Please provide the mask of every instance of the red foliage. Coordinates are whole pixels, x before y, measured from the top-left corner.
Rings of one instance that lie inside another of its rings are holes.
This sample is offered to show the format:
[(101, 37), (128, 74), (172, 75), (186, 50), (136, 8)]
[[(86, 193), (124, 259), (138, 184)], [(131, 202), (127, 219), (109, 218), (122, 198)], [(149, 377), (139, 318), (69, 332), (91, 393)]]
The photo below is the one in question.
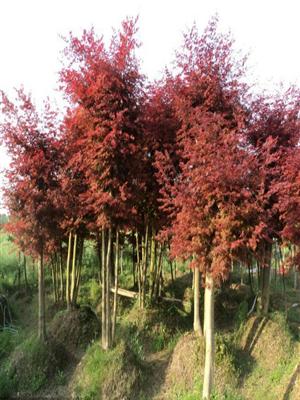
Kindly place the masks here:
[(186, 52), (179, 55), (178, 64), (181, 71), (177, 78), (175, 97), (176, 114), (181, 126), (177, 133), (177, 154), (181, 160), (179, 169), (166, 162), (167, 168), (172, 176), (173, 188), (170, 195), (164, 197), (165, 203), (175, 210), (172, 228), (172, 255), (188, 259), (194, 255), (201, 269), (210, 269), (215, 277), (225, 277), (230, 265), (230, 257), (249, 244), (257, 212), (252, 189), (256, 185), (252, 167), (255, 160), (245, 145), (244, 133), (247, 114), (241, 103), (246, 94), (244, 85), (238, 82), (243, 73), (244, 61), (233, 59), (232, 41), (228, 37), (217, 33), (215, 19), (209, 25), (203, 36), (199, 36), (195, 28), (185, 38), (184, 48)]
[(139, 106), (142, 93), (142, 83), (143, 79), (138, 70), (138, 63), (134, 54), (135, 50), (138, 45), (135, 39), (136, 29), (136, 20), (126, 20), (122, 26), (122, 30), (114, 35), (108, 50), (104, 49), (103, 40), (96, 38), (93, 31), (85, 32), (80, 39), (70, 36), (66, 53), (71, 61), (61, 74), (61, 79), (66, 92), (74, 102), (74, 109), (67, 121), (68, 129), (74, 142), (70, 159), (70, 166), (83, 176), (87, 184), (88, 190), (82, 192), (80, 197), (86, 210), (95, 216), (95, 221), (98, 226), (129, 224), (136, 213), (135, 200), (140, 191), (139, 182), (139, 168), (141, 151), (139, 145), (141, 132), (139, 119), (140, 115)]

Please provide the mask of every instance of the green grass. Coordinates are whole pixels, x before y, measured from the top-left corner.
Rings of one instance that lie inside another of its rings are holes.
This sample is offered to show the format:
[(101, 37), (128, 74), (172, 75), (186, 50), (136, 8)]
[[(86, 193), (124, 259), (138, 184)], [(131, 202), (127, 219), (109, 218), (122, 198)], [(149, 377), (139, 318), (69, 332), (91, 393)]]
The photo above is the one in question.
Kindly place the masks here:
[[(101, 399), (103, 393), (110, 393), (110, 399), (130, 398), (132, 391), (136, 390), (136, 386), (140, 378), (140, 367), (122, 340), (114, 349), (105, 351), (101, 347), (98, 342), (90, 346), (75, 377), (73, 389), (77, 400), (90, 400)], [(107, 394), (103, 397), (107, 398)]]

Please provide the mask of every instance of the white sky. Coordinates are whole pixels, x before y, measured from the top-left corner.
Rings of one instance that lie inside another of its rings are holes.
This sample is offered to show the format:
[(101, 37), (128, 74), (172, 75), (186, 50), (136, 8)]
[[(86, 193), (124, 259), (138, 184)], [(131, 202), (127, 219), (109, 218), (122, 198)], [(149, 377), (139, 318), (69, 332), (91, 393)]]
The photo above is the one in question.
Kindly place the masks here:
[[(59, 35), (65, 35), (71, 30), (79, 34), (82, 29), (94, 26), (96, 32), (105, 36), (110, 37), (112, 27), (118, 28), (125, 17), (139, 15), (140, 39), (143, 44), (140, 53), (143, 63), (143, 70), (151, 78), (158, 77), (163, 68), (173, 59), (174, 51), (181, 44), (182, 34), (195, 21), (201, 31), (214, 13), (218, 12), (222, 28), (230, 28), (237, 42), (237, 46), (246, 52), (250, 51), (250, 59), (251, 71), (262, 87), (270, 88), (280, 81), (300, 83), (300, 53), (299, 49), (300, 31), (300, 0), (165, 0), (6, 0), (0, 0), (0, 88), (9, 94), (13, 94), (13, 88), (23, 84), (26, 91), (30, 91), (38, 104), (47, 96), (60, 98), (55, 90), (57, 86), (57, 72), (60, 67), (59, 58), (64, 43)], [(7, 166), (8, 160), (4, 150), (0, 148), (0, 170)]]

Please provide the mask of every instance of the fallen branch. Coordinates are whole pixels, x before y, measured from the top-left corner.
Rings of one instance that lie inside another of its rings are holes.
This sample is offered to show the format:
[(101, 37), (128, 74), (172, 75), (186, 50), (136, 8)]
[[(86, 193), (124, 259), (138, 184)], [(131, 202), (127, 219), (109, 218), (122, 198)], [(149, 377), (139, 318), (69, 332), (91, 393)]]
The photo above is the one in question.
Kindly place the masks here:
[[(117, 294), (124, 297), (131, 298), (138, 298), (138, 292), (128, 290), (120, 288), (117, 289)], [(159, 300), (162, 300), (167, 302), (178, 303), (182, 304), (184, 302), (180, 299), (167, 297), (159, 297)], [(111, 288), (111, 292), (114, 293), (115, 293), (115, 288)]]

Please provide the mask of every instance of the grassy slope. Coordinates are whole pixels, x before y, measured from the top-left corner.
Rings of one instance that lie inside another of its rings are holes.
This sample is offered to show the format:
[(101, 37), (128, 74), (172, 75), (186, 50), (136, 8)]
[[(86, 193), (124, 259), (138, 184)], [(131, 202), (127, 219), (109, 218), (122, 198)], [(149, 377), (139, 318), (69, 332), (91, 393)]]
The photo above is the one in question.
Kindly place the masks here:
[[(43, 363), (48, 356), (31, 335), (36, 332), (37, 320), (37, 308), (36, 297), (16, 299), (13, 307), (20, 334), (13, 336), (0, 333), (0, 368), (1, 374), (8, 359), (16, 359), (16, 354), (23, 352), (28, 353), (27, 360), (32, 360), (32, 353), (40, 353), (40, 358), (35, 362), (36, 368), (25, 364), (28, 381), (22, 383), (29, 393), (33, 393), (50, 380), (53, 387), (58, 386), (70, 387), (72, 391), (77, 393), (79, 399), (87, 399), (106, 398), (105, 393), (111, 394), (108, 387), (114, 387), (115, 399), (122, 398), (138, 400), (189, 400), (198, 399), (201, 391), (201, 375), (203, 367), (203, 346), (198, 342), (197, 346), (191, 346), (186, 334), (192, 325), (191, 318), (182, 310), (169, 304), (152, 309), (147, 309), (142, 312), (134, 305), (121, 302), (118, 323), (118, 345), (113, 351), (106, 353), (102, 352), (97, 342), (89, 348), (73, 376), (69, 375), (63, 365), (54, 372), (39, 370), (38, 362)], [(287, 313), (289, 324), (285, 323), (284, 315), (285, 309), (282, 288), (278, 282), (277, 287), (273, 289), (272, 306), (277, 312), (266, 322), (251, 318), (243, 323), (239, 330), (231, 330), (232, 325), (224, 327), (224, 314), (229, 321), (227, 312), (228, 298), (220, 295), (219, 300), (224, 306), (218, 305), (219, 315), (223, 315), (217, 338), (217, 392), (214, 399), (298, 400), (300, 383), (297, 367), (300, 360), (299, 330), (300, 322), (300, 308), (290, 306), (300, 301), (300, 292), (293, 291), (288, 284), (287, 299)], [(95, 309), (100, 293), (93, 281), (90, 288), (88, 283), (85, 288), (86, 294), (81, 300), (85, 303), (92, 293)], [(245, 315), (243, 307), (239, 307), (236, 322), (241, 322)], [(7, 382), (0, 377), (0, 394), (5, 393)], [(50, 307), (49, 323), (56, 311)], [(175, 284), (176, 296), (183, 295)], [(180, 282), (187, 284), (181, 276), (178, 280), (180, 287)], [(192, 361), (194, 356), (195, 365)]]

